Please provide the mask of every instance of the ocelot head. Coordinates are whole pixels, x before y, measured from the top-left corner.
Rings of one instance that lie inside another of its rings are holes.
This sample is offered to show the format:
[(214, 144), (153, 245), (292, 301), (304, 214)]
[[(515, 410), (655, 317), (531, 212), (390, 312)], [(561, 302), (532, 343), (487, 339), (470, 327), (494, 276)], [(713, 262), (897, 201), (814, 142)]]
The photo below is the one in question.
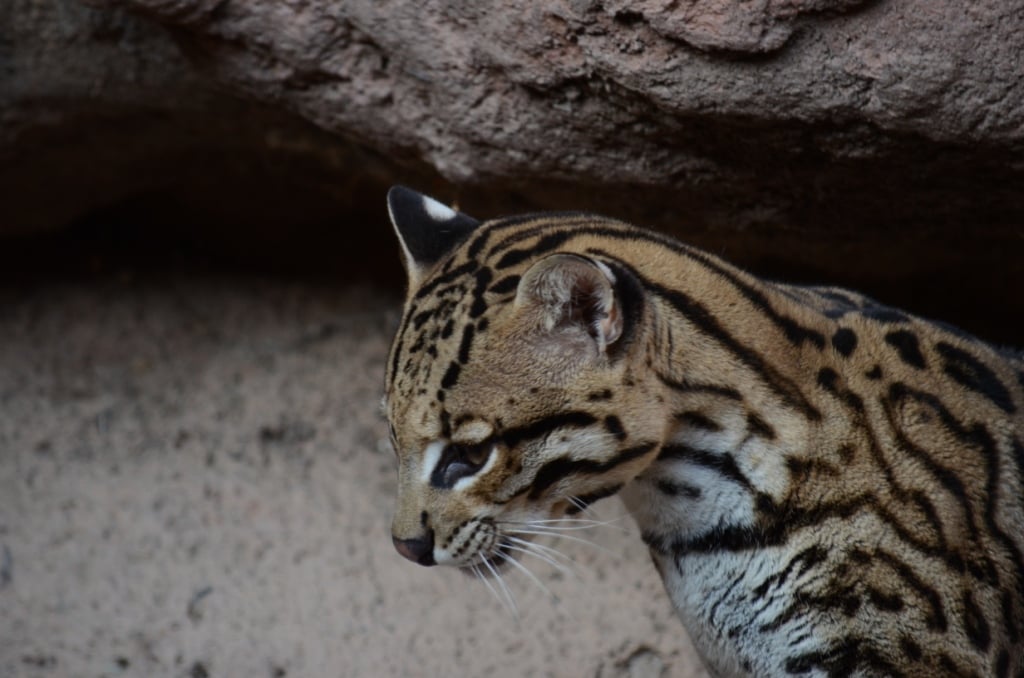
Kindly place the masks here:
[(624, 224), (585, 215), (551, 215), (479, 222), (436, 201), (399, 186), (388, 192), (389, 213), (400, 241), (409, 282), (404, 314), (389, 357), (384, 404), (399, 465), (398, 497), (391, 535), (400, 554), (423, 565), (444, 564), (488, 574), (530, 548), (533, 535), (551, 531), (592, 501), (616, 493), (656, 456), (665, 417), (651, 405), (657, 391), (643, 371), (648, 320), (643, 295), (631, 274), (611, 260), (583, 250), (568, 251), (558, 246), (558, 230), (581, 220), (627, 230)]

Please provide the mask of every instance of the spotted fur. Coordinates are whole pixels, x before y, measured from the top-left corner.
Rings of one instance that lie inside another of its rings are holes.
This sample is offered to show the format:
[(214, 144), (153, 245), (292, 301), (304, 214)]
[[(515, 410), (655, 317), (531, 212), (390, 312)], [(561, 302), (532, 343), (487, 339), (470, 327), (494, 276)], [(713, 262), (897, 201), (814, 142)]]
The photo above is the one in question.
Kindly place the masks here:
[(396, 186), (388, 200), (411, 280), (404, 315), (393, 346), (386, 377), (386, 408), (399, 461), (399, 489), (392, 533), (400, 553), (421, 563), (493, 569), (514, 555), (515, 526), (574, 514), (586, 503), (618, 493), (637, 522), (676, 609), (712, 672), (721, 676), (1024, 676), (1024, 361), (954, 329), (888, 308), (846, 290), (772, 284), (662, 235), (588, 214), (544, 214), (480, 222)]

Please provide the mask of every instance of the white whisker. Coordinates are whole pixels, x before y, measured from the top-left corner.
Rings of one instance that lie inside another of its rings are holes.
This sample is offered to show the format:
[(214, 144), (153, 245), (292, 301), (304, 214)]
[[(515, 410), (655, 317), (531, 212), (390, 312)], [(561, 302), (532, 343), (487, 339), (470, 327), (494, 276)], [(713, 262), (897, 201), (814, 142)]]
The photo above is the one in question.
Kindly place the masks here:
[(540, 536), (548, 536), (571, 541), (582, 543), (605, 552), (611, 555), (616, 556), (620, 555), (607, 548), (592, 541), (576, 536), (567, 534), (557, 531), (546, 531), (542, 529), (538, 530), (519, 529), (515, 531), (519, 534), (524, 534)]
[(597, 518), (596, 514), (593, 511), (588, 505), (578, 498), (573, 496), (567, 498), (570, 503), (585, 515), (589, 516), (593, 519)]
[(470, 567), (475, 576), (484, 583), (490, 592), (500, 604), (504, 607), (505, 603), (489, 580), (479, 569), (479, 564), (472, 564)]
[[(529, 578), (533, 582), (551, 599), (557, 600), (557, 597), (542, 583), (539, 578), (524, 565), (520, 563), (514, 558), (498, 551), (498, 555), (504, 559), (504, 561), (516, 568)], [(506, 548), (509, 548), (506, 544)]]
[(523, 526), (530, 527), (537, 529), (541, 529), (561, 532), (570, 531), (591, 530), (589, 529), (608, 527), (627, 533), (631, 532), (628, 528), (608, 522), (595, 522), (590, 524), (576, 525), (538, 524), (533, 524), (527, 523)]
[(507, 543), (505, 547), (510, 550), (520, 552), (534, 557), (547, 563), (564, 574), (570, 575), (575, 574), (567, 566), (540, 551), (533, 549), (536, 545), (527, 543), (530, 547), (517, 546)]
[(592, 529), (598, 527), (612, 527), (628, 533), (630, 529), (617, 524), (629, 516), (620, 516), (609, 520), (596, 520), (573, 518), (565, 518), (523, 521), (502, 521), (502, 525), (524, 526), (566, 531)]
[(517, 544), (528, 549), (535, 550), (539, 553), (542, 553), (554, 559), (558, 562), (562, 562), (557, 559), (563, 559), (568, 563), (572, 563), (571, 558), (567, 555), (550, 546), (533, 541), (516, 537), (510, 535), (506, 535), (506, 540), (514, 544)]
[[(559, 518), (536, 519), (532, 519), (525, 521), (503, 521), (521, 524), (527, 523), (532, 524), (558, 523), (579, 524), (596, 524), (603, 523), (608, 521), (593, 519), (573, 517), (557, 517)], [(621, 516), (610, 520), (615, 521), (620, 520), (627, 516)]]
[(514, 598), (507, 584), (497, 569), (486, 557), (482, 557), (481, 563), (489, 570), (496, 580), (500, 588), (504, 594), (504, 597), (508, 604), (507, 607), (512, 615), (518, 620), (518, 609), (515, 603)]

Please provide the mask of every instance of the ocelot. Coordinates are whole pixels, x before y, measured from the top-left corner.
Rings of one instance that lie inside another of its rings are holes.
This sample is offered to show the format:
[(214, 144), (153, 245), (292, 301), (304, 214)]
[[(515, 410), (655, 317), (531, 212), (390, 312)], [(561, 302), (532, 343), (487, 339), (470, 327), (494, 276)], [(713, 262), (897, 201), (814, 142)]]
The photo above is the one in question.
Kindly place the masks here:
[(713, 674), (721, 676), (1024, 676), (1024, 359), (943, 324), (923, 320), (843, 289), (770, 283), (663, 235), (598, 216), (576, 213), (530, 215), (480, 222), (409, 189), (394, 187), (388, 195), (390, 216), (399, 237), (409, 282), (404, 314), (389, 357), (384, 404), (400, 468), (392, 538), (400, 554), (423, 565), (449, 565), (489, 577), (534, 546), (530, 536), (554, 529), (598, 499), (618, 493), (635, 520), (678, 614)]

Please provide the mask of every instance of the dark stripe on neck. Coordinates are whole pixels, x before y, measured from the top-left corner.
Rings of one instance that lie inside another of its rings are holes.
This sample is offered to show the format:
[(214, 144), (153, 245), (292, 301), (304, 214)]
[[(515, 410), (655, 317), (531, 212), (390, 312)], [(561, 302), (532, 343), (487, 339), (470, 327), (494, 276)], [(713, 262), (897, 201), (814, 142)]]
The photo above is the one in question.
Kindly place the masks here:
[(674, 418), (681, 423), (689, 427), (697, 428), (713, 432), (717, 432), (722, 430), (722, 426), (699, 411), (684, 411), (674, 415)]
[(639, 278), (644, 287), (664, 300), (700, 331), (714, 340), (760, 376), (761, 380), (788, 405), (802, 413), (806, 418), (817, 421), (821, 419), (821, 414), (802, 393), (794, 382), (780, 374), (763, 359), (760, 355), (737, 340), (722, 327), (714, 315), (705, 307), (681, 292), (667, 288), (657, 283)]
[(663, 384), (676, 391), (682, 393), (706, 394), (713, 395), (740, 402), (744, 400), (742, 394), (737, 390), (733, 388), (716, 384), (709, 384), (697, 383), (686, 381), (678, 381), (669, 376), (658, 373), (657, 376)]
[(1009, 414), (1016, 412), (1016, 407), (1008, 389), (990, 367), (968, 352), (945, 342), (938, 342), (934, 347), (942, 358), (944, 371), (956, 382), (988, 399), (994, 405)]
[(742, 473), (731, 454), (718, 454), (679, 444), (665, 445), (658, 456), (659, 461), (683, 461), (716, 471), (726, 478), (735, 482), (748, 490), (753, 490), (754, 488), (750, 480)]

